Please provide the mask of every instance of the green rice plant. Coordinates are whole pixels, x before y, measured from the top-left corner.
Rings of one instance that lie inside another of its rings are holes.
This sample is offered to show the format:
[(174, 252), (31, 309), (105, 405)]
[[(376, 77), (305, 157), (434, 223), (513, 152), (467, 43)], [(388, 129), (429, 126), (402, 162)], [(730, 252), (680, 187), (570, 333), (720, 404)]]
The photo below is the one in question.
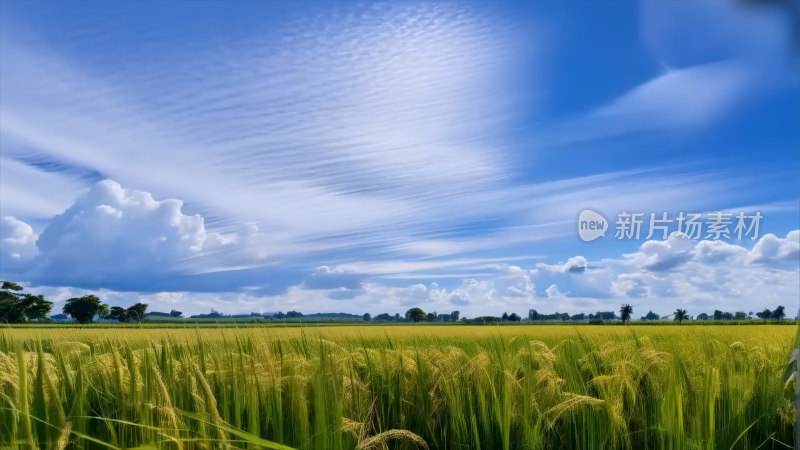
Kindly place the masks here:
[(632, 326), (624, 327), (511, 327), (429, 326), (206, 329), (107, 328), (65, 329), (5, 329), (0, 332), (0, 447), (63, 449), (140, 448), (194, 449), (254, 448), (351, 449), (766, 449), (791, 448), (796, 417), (793, 386), (785, 382), (786, 363), (796, 341), (795, 329), (783, 326)]

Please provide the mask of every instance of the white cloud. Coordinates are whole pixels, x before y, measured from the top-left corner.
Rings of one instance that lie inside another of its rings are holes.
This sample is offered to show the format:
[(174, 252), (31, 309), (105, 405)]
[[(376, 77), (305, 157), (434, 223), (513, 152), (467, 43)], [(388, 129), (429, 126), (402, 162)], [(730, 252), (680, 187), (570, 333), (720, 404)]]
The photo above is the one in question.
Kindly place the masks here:
[(22, 267), (25, 267), (37, 253), (36, 242), (37, 236), (30, 225), (10, 216), (0, 218), (0, 264), (3, 270), (17, 270)]
[(587, 268), (587, 261), (585, 257), (579, 255), (577, 256), (568, 258), (564, 263), (552, 265), (544, 263), (540, 263), (536, 264), (536, 268), (541, 270), (553, 272), (568, 273), (579, 274), (585, 272)]
[(550, 127), (554, 131), (542, 130), (542, 143), (546, 145), (676, 131), (695, 131), (721, 121), (743, 101), (785, 88), (794, 89), (797, 84), (794, 46), (796, 33), (783, 8), (770, 6), (747, 8), (732, 0), (719, 0), (679, 3), (648, 0), (641, 3), (641, 30), (646, 48), (651, 51), (654, 63), (661, 63), (662, 72), (595, 109), (563, 121), (560, 126)]
[(765, 266), (766, 267), (791, 267), (800, 261), (800, 232), (795, 230), (788, 233), (784, 239), (771, 234), (767, 234), (758, 239), (751, 250), (747, 250), (744, 246), (717, 240), (693, 240), (678, 232), (672, 233), (666, 241), (651, 240), (642, 244), (638, 252), (626, 256), (635, 267), (644, 271), (655, 273), (671, 271), (692, 262), (701, 263), (710, 266), (724, 264), (741, 268)]
[(579, 117), (567, 120), (550, 131), (542, 130), (544, 144), (553, 145), (623, 136), (641, 133), (649, 133), (676, 130), (690, 130), (711, 124), (719, 120), (747, 95), (756, 77), (748, 69), (746, 63), (739, 61), (727, 61), (707, 64), (702, 64), (680, 69), (671, 69), (632, 89), (606, 104)]
[[(86, 272), (117, 270), (120, 274), (144, 270), (148, 273), (155, 273), (159, 270), (170, 269), (169, 265), (197, 254), (202, 251), (207, 239), (213, 245), (221, 245), (221, 237), (206, 235), (203, 219), (199, 215), (188, 216), (181, 213), (182, 201), (169, 199), (157, 201), (147, 192), (124, 189), (117, 183), (107, 180), (97, 184), (64, 213), (55, 217), (42, 232), (38, 244), (46, 265), (55, 264), (61, 270), (71, 267)], [(115, 267), (108, 268), (110, 261), (116, 261)]]
[(449, 293), (448, 298), (449, 302), (457, 306), (465, 306), (477, 303), (487, 304), (491, 301), (494, 290), (493, 282), (486, 280), (481, 281), (474, 279), (468, 279), (463, 281), (461, 285)]
[(558, 299), (563, 297), (563, 295), (559, 290), (557, 285), (555, 284), (551, 284), (545, 291), (547, 298), (552, 300), (554, 299)]
[(797, 249), (798, 230), (794, 230), (782, 238), (769, 234), (761, 237), (750, 250), (745, 246), (751, 241), (735, 242), (686, 239), (676, 232), (665, 241), (645, 241), (637, 252), (625, 255), (620, 259), (604, 259), (594, 262), (586, 262), (587, 270), (570, 273), (568, 263), (549, 265), (540, 262), (532, 272), (532, 279), (540, 284), (558, 287), (545, 290), (544, 295), (551, 296), (557, 293), (563, 297), (560, 303), (576, 306), (589, 300), (607, 308), (626, 300), (650, 309), (662, 307), (687, 307), (699, 313), (707, 309), (751, 310), (756, 307), (773, 307), (778, 304), (794, 304), (800, 296), (800, 256)]
[(523, 299), (532, 299), (535, 295), (535, 286), (528, 271), (518, 266), (503, 265), (499, 267), (501, 274), (493, 279), (494, 286), (501, 296)]
[[(534, 305), (558, 285), (561, 307), (607, 306), (622, 297), (717, 300), (724, 296), (734, 303), (751, 296), (768, 301), (795, 296), (797, 235), (764, 237), (751, 249), (719, 242), (647, 242), (633, 255), (613, 264), (577, 256), (553, 265), (485, 267), (513, 261), (501, 252), (574, 234), (574, 213), (588, 205), (601, 211), (716, 208), (749, 191), (747, 181), (721, 172), (694, 172), (666, 167), (569, 177), (570, 164), (559, 164), (553, 181), (537, 182), (519, 160), (538, 157), (535, 151), (511, 149), (506, 140), (518, 119), (537, 115), (530, 109), (516, 117), (520, 88), (536, 90), (528, 78), (522, 87), (508, 81), (520, 48), (515, 30), (464, 5), (404, 4), (384, 8), (348, 9), (340, 18), (300, 16), (270, 32), (227, 41), (225, 47), (199, 41), (196, 52), (182, 52), (178, 64), (151, 65), (149, 58), (122, 65), (91, 65), (60, 42), (24, 39), (6, 27), (2, 28), (0, 76), (0, 148), (22, 148), (27, 155), (104, 174), (137, 191), (106, 183), (79, 199), (69, 211), (47, 225), (37, 248), (32, 245), (42, 220), (64, 210), (84, 188), (83, 182), (2, 156), (0, 160), (0, 205), (23, 222), (3, 223), (3, 272), (25, 258), (36, 268), (25, 276), (36, 283), (63, 283), (141, 290), (176, 273), (212, 275), (223, 271), (237, 282), (218, 287), (206, 279), (214, 294), (192, 294), (198, 278), (175, 280), (170, 287), (177, 292), (152, 294), (151, 301), (225, 309), (255, 308), (260, 302), (317, 310), (323, 305), (360, 309), (420, 304), (428, 308), (464, 307), (474, 312)], [(699, 128), (717, 122), (752, 88), (752, 65), (717, 54), (658, 74), (550, 134), (526, 133), (536, 145)], [(82, 48), (126, 54), (117, 45), (140, 41), (101, 26), (81, 31)], [(264, 280), (266, 274), (282, 264), (301, 272), (296, 280)], [(447, 278), (442, 285), (418, 283), (431, 277)], [(187, 81), (186, 73), (200, 72), (205, 76)], [(261, 297), (267, 286), (281, 294)], [(252, 286), (243, 294), (223, 291)], [(530, 173), (550, 172), (543, 166)]]
[[(517, 94), (504, 83), (516, 32), (465, 7), (407, 3), (383, 8), (340, 7), (350, 13), (335, 17), (317, 16), (314, 21), (288, 19), (275, 33), (261, 34), (224, 46), (200, 46), (207, 51), (180, 60), (181, 69), (135, 65), (105, 70), (84, 66), (56, 43), (34, 46), (5, 29), (2, 41), (2, 89), (5, 95), (0, 107), (2, 135), (22, 144), (31, 154), (45, 154), (51, 159), (93, 169), (127, 186), (134, 186), (160, 197), (181, 198), (207, 216), (221, 217), (226, 223), (255, 222), (268, 227), (273, 253), (286, 255), (392, 242), (395, 237), (382, 231), (389, 225), (416, 235), (477, 214), (459, 201), (504, 184), (508, 162), (502, 145), (481, 142), (483, 134), (494, 131), (508, 116)], [(205, 75), (188, 84), (183, 73), (199, 71)]]
[(667, 241), (646, 241), (635, 254), (626, 255), (620, 266), (614, 270), (618, 275), (612, 285), (612, 292), (617, 296), (627, 296), (645, 301), (660, 301), (668, 298), (695, 309), (722, 308), (751, 311), (755, 307), (770, 307), (772, 303), (794, 304), (800, 296), (800, 257), (797, 250), (799, 232), (795, 230), (787, 234), (785, 239), (769, 234), (762, 236), (750, 250), (740, 244), (706, 240), (696, 241), (683, 238), (678, 232), (671, 235)]
[(754, 262), (761, 263), (774, 263), (784, 261), (797, 263), (800, 258), (800, 230), (795, 230), (787, 234), (786, 238), (779, 238), (772, 234), (764, 235), (756, 244), (749, 255), (750, 259)]
[[(226, 47), (224, 54), (200, 54), (183, 61), (183, 71), (203, 70), (204, 79), (189, 83), (169, 70), (149, 67), (146, 76), (139, 72), (93, 71), (53, 47), (21, 45), (10, 32), (3, 42), (2, 89), (9, 93), (0, 107), (2, 135), (54, 160), (91, 168), (125, 185), (145, 190), (160, 198), (180, 198), (220, 229), (232, 234), (239, 223), (258, 223), (258, 232), (237, 233), (252, 242), (247, 245), (217, 247), (214, 260), (186, 261), (197, 271), (248, 266), (268, 255), (287, 259), (324, 252), (357, 252), (440, 257), (483, 250), (495, 250), (562, 237), (572, 232), (568, 223), (580, 207), (643, 207), (658, 202), (661, 207), (702, 208), (731, 197), (730, 177), (660, 173), (656, 180), (641, 172), (617, 172), (538, 183), (529, 180), (520, 185), (514, 156), (505, 143), (485, 139), (506, 130), (518, 92), (505, 80), (517, 51), (516, 31), (455, 6), (409, 5), (351, 16), (329, 28), (292, 23), (292, 43), (275, 52), (268, 35)], [(493, 223), (480, 235), (460, 236), (453, 229), (491, 218)], [(349, 261), (318, 261), (332, 265)]]
[(617, 130), (605, 130), (614, 133), (637, 132), (660, 129), (703, 125), (721, 116), (743, 92), (749, 80), (749, 75), (740, 63), (725, 62), (671, 70), (635, 88), (613, 102), (590, 115), (591, 120), (603, 121), (606, 125), (614, 124)]
[(360, 288), (362, 281), (366, 279), (365, 274), (354, 272), (341, 267), (336, 267), (320, 266), (302, 283), (302, 287), (306, 289), (331, 289), (340, 288), (352, 290)]
[(692, 256), (704, 262), (711, 263), (721, 263), (727, 261), (734, 263), (741, 260), (742, 256), (747, 254), (748, 250), (742, 246), (731, 244), (718, 240), (704, 240), (697, 243), (692, 252)]
[[(564, 297), (577, 298), (609, 298), (611, 294), (611, 288), (615, 275), (607, 268), (596, 263), (592, 264), (583, 256), (578, 255), (570, 258), (563, 262), (557, 264), (537, 263), (535, 269), (531, 271), (532, 279), (542, 286), (550, 286), (554, 285), (567, 290), (560, 294)], [(543, 295), (547, 295), (546, 289)]]
[[(481, 278), (465, 278), (450, 288), (434, 283), (425, 284), (388, 285), (358, 273), (325, 266), (315, 269), (306, 280), (277, 295), (259, 294), (258, 290), (207, 293), (178, 291), (147, 294), (100, 289), (99, 295), (113, 304), (127, 304), (140, 301), (150, 304), (152, 310), (179, 309), (190, 314), (207, 312), (211, 309), (231, 313), (299, 310), (305, 312), (403, 313), (408, 308), (418, 306), (427, 311), (449, 312), (456, 309), (469, 316), (515, 312), (524, 315), (531, 307), (543, 312), (565, 311), (571, 313), (616, 310), (620, 303), (631, 303), (637, 311), (653, 310), (663, 315), (678, 307), (687, 308), (693, 315), (718, 309), (730, 311), (750, 311), (781, 304), (793, 306), (800, 297), (800, 263), (792, 253), (799, 232), (795, 229), (784, 238), (763, 236), (751, 251), (739, 244), (714, 241), (677, 240), (677, 235), (664, 242), (648, 241), (641, 245), (639, 252), (614, 260), (591, 261), (585, 258), (572, 257), (570, 262), (527, 270), (519, 266), (496, 265)], [(33, 287), (58, 301), (88, 291), (81, 289)], [(536, 296), (534, 280), (547, 287), (541, 296)], [(753, 256), (765, 255), (768, 247), (771, 260)], [(787, 261), (775, 259), (776, 255), (794, 258)], [(569, 267), (586, 267), (583, 271), (570, 271)]]
[[(258, 310), (294, 309), (317, 310), (323, 305), (335, 305), (345, 311), (392, 311), (417, 305), (430, 310), (462, 309), (465, 313), (478, 314), (509, 309), (521, 311), (538, 305), (540, 309), (554, 306), (546, 301), (558, 299), (559, 309), (608, 308), (620, 300), (633, 299), (641, 303), (665, 301), (745, 309), (757, 298), (766, 305), (798, 298), (800, 231), (795, 230), (782, 237), (764, 235), (748, 249), (741, 243), (687, 239), (674, 232), (666, 241), (645, 241), (635, 253), (593, 262), (580, 254), (557, 264), (537, 263), (531, 271), (519, 265), (497, 264), (501, 258), (467, 258), (461, 259), (355, 263), (318, 267), (294, 284), (272, 287), (283, 294), (268, 294), (258, 280), (265, 272), (231, 271), (242, 275), (237, 286), (254, 286), (237, 293), (198, 294), (198, 307), (223, 307), (229, 300), (231, 307)], [(212, 260), (218, 271), (260, 266), (269, 254), (269, 238), (254, 225), (243, 226), (239, 232), (226, 234), (208, 231), (201, 216), (184, 214), (179, 200), (156, 200), (147, 192), (121, 188), (119, 184), (107, 180), (94, 186), (64, 213), (54, 218), (38, 237), (30, 225), (10, 217), (3, 219), (2, 236), (3, 273), (23, 274), (23, 279), (37, 284), (111, 288), (104, 292), (112, 298), (129, 300), (133, 294), (175, 274), (207, 274)], [(476, 270), (475, 276), (461, 277), (459, 283), (448, 287), (434, 283), (387, 286), (383, 283), (393, 276), (402, 275), (448, 279), (457, 275), (449, 270)], [(188, 292), (175, 297), (168, 293), (145, 294), (155, 302), (163, 302), (174, 308), (193, 296)], [(536, 285), (549, 286), (537, 297)], [(174, 292), (185, 292), (177, 285)]]
[(113, 181), (106, 180), (95, 185), (64, 212), (51, 220), (37, 239), (29, 225), (12, 218), (4, 219), (3, 253), (18, 258), (34, 258), (28, 275), (39, 283), (51, 284), (58, 283), (70, 286), (126, 286), (139, 289), (157, 279), (186, 270), (193, 264), (195, 259), (214, 254), (223, 248), (234, 248), (233, 252), (226, 253), (227, 263), (236, 262), (231, 255), (245, 254), (250, 263), (262, 256), (265, 250), (257, 245), (259, 233), (253, 226), (245, 227), (240, 232), (225, 235), (206, 231), (203, 218), (198, 215), (185, 215), (182, 211), (182, 202), (174, 199), (156, 200), (147, 192), (125, 189)]
[(632, 255), (632, 260), (634, 265), (639, 268), (647, 271), (656, 272), (666, 271), (684, 263), (692, 257), (691, 253), (694, 248), (696, 243), (681, 233), (675, 232), (670, 235), (667, 240), (663, 241), (653, 240), (643, 243), (638, 252)]
[(639, 273), (623, 273), (612, 283), (611, 290), (617, 297), (642, 298), (647, 297), (649, 290), (645, 281), (646, 275)]
[[(86, 190), (87, 186), (83, 183), (65, 174), (56, 172), (48, 172), (35, 167), (9, 158), (0, 157), (0, 216), (12, 216), (27, 219), (47, 219), (62, 212), (70, 206), (78, 195)], [(5, 145), (4, 138), (0, 138), (0, 142)]]

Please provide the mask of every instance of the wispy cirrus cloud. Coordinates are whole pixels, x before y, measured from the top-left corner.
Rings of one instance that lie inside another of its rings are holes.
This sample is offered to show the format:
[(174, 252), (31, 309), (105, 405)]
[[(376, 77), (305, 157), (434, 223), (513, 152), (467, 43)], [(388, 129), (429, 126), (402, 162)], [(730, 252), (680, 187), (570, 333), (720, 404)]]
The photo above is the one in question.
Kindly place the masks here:
[(44, 170), (35, 166), (20, 162), (14, 159), (4, 157), (0, 159), (0, 216), (14, 216), (29, 219), (48, 219), (66, 209), (73, 203), (77, 196), (88, 188), (87, 184), (73, 177), (62, 173)]
[[(257, 223), (273, 256), (356, 248), (455, 254), (565, 235), (563, 221), (571, 220), (576, 208), (623, 196), (631, 208), (637, 195), (652, 201), (656, 189), (667, 204), (691, 198), (690, 190), (711, 180), (689, 180), (683, 176), (653, 182), (653, 193), (631, 188), (635, 180), (623, 172), (544, 183), (518, 183), (504, 144), (487, 140), (513, 112), (513, 92), (501, 82), (512, 64), (514, 30), (445, 7), (414, 5), (405, 15), (371, 11), (320, 30), (296, 24), (278, 51), (269, 36), (256, 36), (218, 52), (182, 60), (177, 74), (150, 67), (147, 78), (134, 71), (98, 73), (40, 47), (16, 45), (13, 39), (4, 41), (4, 57), (14, 64), (4, 64), (2, 82), (10, 94), (0, 106), (3, 136), (66, 163), (89, 167), (129, 187), (143, 189), (161, 198), (182, 198), (191, 212), (201, 212), (210, 225), (230, 233), (248, 221)], [(488, 218), (498, 223), (481, 238), (457, 238), (459, 226)], [(185, 74), (201, 70), (204, 77), (185, 84)], [(715, 179), (718, 187), (704, 186), (722, 192), (726, 186)]]
[(725, 61), (676, 69), (668, 68), (663, 73), (611, 100), (606, 104), (577, 117), (566, 119), (553, 126), (552, 131), (543, 131), (543, 146), (565, 145), (582, 142), (644, 134), (695, 130), (719, 120), (748, 95), (752, 94), (750, 89), (758, 79), (744, 61)]
[[(618, 150), (629, 166), (585, 162), (568, 152), (635, 136), (651, 139), (712, 128), (765, 88), (755, 81), (774, 67), (733, 51), (704, 50), (702, 56), (675, 61), (660, 34), (672, 35), (676, 29), (653, 18), (646, 4), (642, 26), (648, 48), (665, 69), (608, 97), (605, 103), (571, 117), (540, 118), (530, 91), (592, 89), (604, 80), (575, 87), (567, 68), (557, 86), (541, 86), (536, 76), (522, 77), (521, 60), (529, 57), (542, 64), (538, 49), (562, 37), (522, 29), (512, 10), (497, 11), (477, 4), (404, 3), (397, 5), (337, 5), (283, 12), (257, 8), (246, 33), (230, 29), (179, 36), (172, 30), (108, 13), (88, 14), (80, 26), (15, 23), (5, 7), (0, 30), (0, 171), (0, 198), (3, 234), (4, 262), (0, 271), (34, 283), (126, 290), (157, 300), (183, 302), (194, 291), (204, 307), (234, 302), (242, 308), (254, 308), (258, 300), (304, 306), (327, 300), (350, 308), (418, 303), (437, 308), (544, 304), (547, 296), (596, 306), (622, 291), (645, 297), (665, 284), (652, 273), (598, 268), (588, 254), (582, 267), (562, 249), (573, 240), (576, 212), (588, 206), (612, 216), (619, 210), (713, 211), (743, 204), (771, 204), (776, 214), (797, 208), (785, 196), (766, 200), (764, 175), (692, 160), (681, 167), (651, 156), (666, 147)], [(767, 260), (791, 250), (767, 240), (760, 245)], [(715, 45), (724, 46), (726, 33), (715, 29)], [(538, 166), (535, 160), (544, 154), (554, 158)], [(63, 220), (47, 220), (70, 207)], [(723, 251), (706, 244), (709, 256)], [(187, 14), (188, 32), (196, 25)]]
[(181, 74), (154, 70), (144, 78), (135, 73), (99, 73), (42, 48), (15, 45), (13, 39), (4, 40), (3, 90), (8, 93), (1, 107), (3, 136), (70, 164), (86, 165), (129, 186), (141, 187), (162, 196), (180, 197), (228, 225), (236, 219), (261, 222), (284, 237), (284, 242), (299, 242), (358, 230), (367, 241), (371, 232), (390, 223), (411, 228), (451, 218), (455, 211), (448, 208), (437, 216), (433, 204), (501, 183), (506, 169), (500, 149), (487, 150), (480, 137), (504, 115), (497, 93), (482, 87), (499, 82), (507, 52), (498, 27), (444, 7), (415, 5), (387, 12), (370, 12), (332, 23), (329, 28), (304, 27), (290, 30), (290, 41), (251, 40), (183, 62), (186, 71), (203, 71), (203, 77), (187, 85)]

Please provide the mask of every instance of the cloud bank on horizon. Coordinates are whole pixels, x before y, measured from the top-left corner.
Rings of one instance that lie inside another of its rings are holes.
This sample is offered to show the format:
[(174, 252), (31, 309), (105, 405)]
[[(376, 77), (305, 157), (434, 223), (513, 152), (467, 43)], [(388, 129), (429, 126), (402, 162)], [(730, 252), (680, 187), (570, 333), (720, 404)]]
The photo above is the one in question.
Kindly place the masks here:
[[(798, 198), (800, 132), (795, 125), (800, 94), (790, 25), (773, 9), (746, 10), (724, 1), (687, 4), (562, 5), (563, 11), (532, 4), (431, 4), (369, 5), (317, 3), (216, 6), (147, 3), (92, 7), (87, 4), (7, 5), (0, 14), (0, 277), (25, 283), (59, 301), (87, 290), (100, 291), (113, 305), (143, 300), (162, 310), (247, 312), (276, 310), (402, 312), (410, 306), (472, 314), (527, 310), (579, 312), (614, 308), (622, 299), (641, 309), (737, 310), (797, 304), (800, 295), (800, 226)], [(579, 242), (574, 219), (587, 206), (612, 216), (619, 211), (760, 211), (766, 218), (755, 241), (691, 241), (674, 234), (665, 240)], [(560, 27), (567, 20), (582, 26)]]

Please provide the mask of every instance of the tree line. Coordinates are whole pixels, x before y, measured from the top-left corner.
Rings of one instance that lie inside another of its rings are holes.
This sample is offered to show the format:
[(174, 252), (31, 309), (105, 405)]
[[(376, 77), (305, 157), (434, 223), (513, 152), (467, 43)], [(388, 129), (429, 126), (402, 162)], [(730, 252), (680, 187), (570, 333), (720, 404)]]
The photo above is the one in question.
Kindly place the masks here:
[[(622, 304), (619, 310), (619, 316), (613, 311), (598, 312), (594, 314), (579, 313), (572, 315), (565, 313), (542, 314), (533, 309), (529, 310), (528, 321), (587, 321), (591, 323), (603, 323), (607, 321), (620, 321), (624, 324), (632, 320), (634, 309), (630, 304)], [(425, 313), (419, 306), (408, 310), (402, 318), (398, 313), (393, 316), (387, 313), (380, 314), (372, 319), (368, 313), (363, 316), (363, 321), (394, 322), (408, 321), (413, 322), (436, 322), (459, 321), (460, 311), (455, 311), (449, 315), (432, 312)], [(753, 315), (765, 321), (771, 320), (780, 321), (786, 317), (784, 306), (777, 306), (774, 311), (765, 308), (762, 312), (745, 314), (744, 312), (728, 313), (717, 310), (710, 316), (704, 313), (699, 314), (695, 320), (745, 320), (752, 319)], [(472, 318), (461, 317), (461, 322), (478, 324), (512, 322), (518, 322), (523, 319), (517, 314), (504, 312), (501, 316), (480, 316)], [(686, 309), (678, 308), (669, 315), (661, 316), (650, 311), (639, 320), (643, 321), (670, 320), (680, 323), (693, 319)]]
[[(754, 313), (737, 312), (734, 314), (715, 310), (712, 317), (705, 313), (698, 314), (695, 320), (751, 320)], [(681, 323), (685, 320), (691, 320), (692, 318), (686, 309), (678, 308), (672, 313), (663, 317), (659, 317), (650, 310), (647, 315), (642, 317), (642, 320), (667, 320), (672, 316), (672, 320)], [(773, 311), (766, 308), (762, 312), (755, 313), (756, 317), (763, 319), (765, 321), (769, 320), (782, 321), (786, 316), (785, 311), (785, 307), (781, 305)], [(624, 323), (630, 321), (633, 313), (633, 307), (628, 304), (623, 304), (620, 309), (620, 320)]]
[[(0, 323), (20, 323), (49, 321), (48, 314), (52, 311), (53, 303), (44, 299), (43, 295), (35, 295), (22, 292), (24, 288), (16, 283), (4, 280), (0, 286)], [(127, 308), (116, 306), (109, 307), (106, 303), (102, 303), (99, 297), (92, 295), (87, 295), (68, 299), (63, 307), (61, 318), (70, 318), (80, 323), (91, 323), (96, 317), (102, 319), (123, 322), (141, 322), (145, 317), (148, 305), (143, 303), (137, 303)]]
[[(140, 322), (144, 320), (147, 313), (148, 304), (136, 303), (127, 308), (116, 306), (110, 307), (94, 295), (86, 295), (68, 299), (62, 309), (62, 314), (53, 316), (54, 319), (72, 319), (80, 323), (90, 323), (96, 318), (121, 322)], [(23, 287), (16, 283), (4, 280), (0, 288), (0, 323), (16, 323), (48, 321), (53, 304), (42, 296), (23, 292)], [(479, 324), (507, 322), (519, 322), (523, 319), (518, 314), (505, 312), (500, 316), (482, 316), (471, 318), (461, 317), (460, 311), (456, 310), (449, 313), (426, 312), (418, 307), (407, 309), (405, 315), (384, 313), (378, 314), (374, 318), (367, 312), (360, 318), (367, 322), (462, 322)], [(592, 314), (581, 313), (572, 315), (566, 313), (542, 314), (533, 309), (529, 310), (528, 321), (588, 321), (592, 323), (602, 323), (606, 321), (618, 320), (625, 324), (633, 318), (633, 306), (624, 303), (619, 310), (619, 317), (612, 311), (599, 312)], [(781, 305), (772, 310), (766, 308), (758, 313), (740, 311), (733, 313), (716, 310), (710, 315), (705, 313), (698, 314), (694, 320), (749, 320), (754, 316), (766, 321), (770, 320), (781, 321), (786, 317), (785, 307)], [(641, 321), (662, 320), (672, 320), (680, 323), (692, 319), (687, 310), (679, 308), (667, 316), (660, 316), (650, 311), (646, 315), (641, 317)], [(268, 316), (276, 319), (288, 319), (305, 317), (301, 312), (290, 311), (286, 313), (279, 312)], [(229, 317), (212, 310), (211, 314), (196, 315), (191, 318), (215, 319)], [(153, 313), (179, 319), (183, 313), (174, 309), (168, 313)], [(359, 318), (355, 315), (341, 314), (350, 318)], [(253, 312), (250, 316), (256, 315), (266, 317)], [(320, 316), (313, 314), (306, 317)]]

